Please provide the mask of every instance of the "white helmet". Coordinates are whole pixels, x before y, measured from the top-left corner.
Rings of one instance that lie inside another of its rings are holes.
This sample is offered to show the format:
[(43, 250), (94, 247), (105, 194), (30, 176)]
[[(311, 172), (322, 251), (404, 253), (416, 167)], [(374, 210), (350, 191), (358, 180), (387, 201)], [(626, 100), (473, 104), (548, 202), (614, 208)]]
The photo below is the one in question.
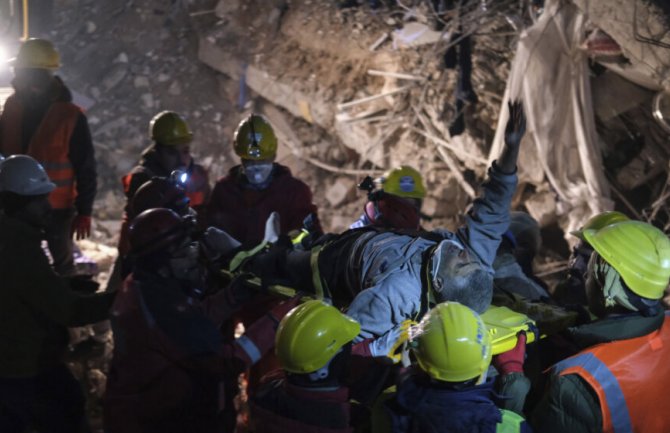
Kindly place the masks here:
[(49, 193), (57, 187), (49, 178), (45, 170), (36, 160), (29, 156), (25, 155), (12, 155), (0, 163), (0, 192), (11, 192), (19, 195), (30, 196), (40, 195)]

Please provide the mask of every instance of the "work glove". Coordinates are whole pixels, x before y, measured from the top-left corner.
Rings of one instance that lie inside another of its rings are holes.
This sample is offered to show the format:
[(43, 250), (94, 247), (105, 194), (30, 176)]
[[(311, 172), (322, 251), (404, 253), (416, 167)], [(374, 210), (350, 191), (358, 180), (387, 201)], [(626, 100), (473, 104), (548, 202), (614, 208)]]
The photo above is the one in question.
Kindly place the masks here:
[(214, 227), (209, 227), (202, 236), (201, 243), (205, 255), (210, 262), (214, 262), (227, 255), (239, 247), (241, 243), (224, 231)]
[(496, 161), (496, 164), (501, 171), (506, 174), (513, 174), (516, 170), (516, 164), (518, 157), (521, 141), (526, 129), (526, 119), (521, 101), (516, 101), (512, 102), (508, 102), (509, 114), (509, 119), (506, 126), (505, 133), (505, 144), (499, 157)]
[(91, 216), (81, 215), (77, 215), (74, 219), (71, 226), (71, 236), (76, 235), (76, 240), (86, 239), (86, 238), (90, 237), (91, 231), (91, 226), (92, 220)]
[(523, 366), (525, 358), (526, 348), (526, 335), (524, 331), (522, 331), (517, 334), (517, 344), (513, 349), (495, 356), (493, 358), (492, 362), (497, 371), (502, 375), (506, 375), (512, 373), (519, 373), (523, 374)]
[(508, 102), (509, 118), (505, 131), (505, 143), (509, 146), (519, 146), (522, 138), (526, 130), (526, 119), (522, 104), (520, 100), (517, 100), (513, 102)]
[(405, 320), (378, 338), (369, 343), (369, 347), (370, 353), (373, 357), (389, 359), (393, 364), (400, 362), (403, 353), (396, 353), (403, 344), (409, 340), (409, 331), (413, 322), (409, 320)]

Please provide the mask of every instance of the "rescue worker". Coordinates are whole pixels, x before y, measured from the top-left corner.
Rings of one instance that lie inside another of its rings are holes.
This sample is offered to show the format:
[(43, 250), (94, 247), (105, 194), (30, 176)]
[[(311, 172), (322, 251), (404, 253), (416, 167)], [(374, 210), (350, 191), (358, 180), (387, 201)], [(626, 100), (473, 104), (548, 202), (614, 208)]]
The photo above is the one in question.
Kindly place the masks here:
[[(384, 408), (390, 419), (391, 432), (396, 433), (420, 432), (425, 433), (460, 433), (531, 432), (529, 426), (518, 413), (498, 407), (503, 400), (494, 388), (494, 382), (487, 374), (492, 358), (490, 335), (480, 317), (472, 310), (456, 302), (447, 302), (438, 305), (425, 316), (417, 331), (418, 335), (411, 345), (419, 367), (409, 371), (398, 385), (396, 394), (384, 403)], [(520, 333), (517, 348), (510, 354), (497, 355), (504, 358), (494, 361), (501, 374), (523, 376), (525, 335)], [(372, 431), (384, 431), (377, 424)]]
[(655, 402), (662, 401), (670, 384), (670, 367), (667, 361), (670, 354), (670, 317), (659, 304), (670, 279), (670, 240), (663, 232), (651, 225), (640, 221), (620, 220), (600, 227), (587, 224), (580, 234), (593, 250), (587, 265), (586, 295), (590, 311), (599, 318), (590, 323), (568, 329), (567, 333), (578, 354), (555, 364), (552, 368), (546, 393), (532, 414), (531, 423), (536, 430), (544, 432), (670, 432), (670, 414), (660, 409)]
[(240, 122), (235, 132), (234, 139), (234, 151), (241, 159), (241, 164), (231, 168), (228, 174), (216, 182), (207, 210), (209, 225), (220, 228), (245, 245), (254, 246), (262, 240), (266, 221), (272, 212), (279, 213), (281, 221), (280, 234), (286, 234), (293, 230), (300, 230), (306, 217), (313, 214), (315, 231), (321, 232), (316, 208), (312, 201), (312, 194), (308, 186), (293, 176), (289, 168), (275, 162), (278, 143), (273, 128), (265, 117), (257, 114), (252, 114)]
[(360, 332), (360, 324), (322, 301), (310, 300), (296, 307), (281, 321), (276, 336), (275, 350), (283, 371), (264, 377), (265, 382), (250, 401), (250, 430), (256, 433), (311, 432), (353, 432), (349, 390), (346, 385), (351, 355), (392, 359), (393, 353), (400, 343), (407, 340), (408, 325), (401, 325), (377, 340), (368, 340), (352, 346), (352, 341)]
[(379, 188), (375, 191), (370, 178), (366, 178), (358, 188), (368, 189), (368, 200), (365, 205), (363, 215), (348, 228), (353, 229), (372, 225), (385, 228), (415, 230), (420, 229), (421, 208), (423, 200), (426, 195), (426, 191), (421, 174), (411, 166), (402, 166), (390, 170), (375, 182)]
[(75, 273), (72, 236), (82, 240), (90, 236), (92, 209), (97, 187), (94, 150), (87, 120), (80, 107), (73, 104), (71, 92), (54, 72), (60, 65), (60, 57), (51, 42), (43, 39), (29, 39), (22, 44), (16, 57), (10, 61), (15, 77), (12, 83), (15, 91), (7, 100), (0, 118), (0, 152), (6, 155), (27, 154), (41, 163), (56, 186), (49, 198), (53, 210), (51, 221), (45, 231), (55, 270), (62, 275), (67, 276)]
[[(207, 209), (208, 225), (222, 229), (244, 245), (254, 246), (263, 240), (266, 222), (273, 212), (277, 212), (280, 216), (279, 234), (285, 235), (294, 230), (301, 230), (305, 219), (310, 217), (314, 232), (321, 232), (316, 206), (312, 202), (312, 193), (307, 185), (293, 176), (289, 168), (276, 162), (278, 140), (272, 127), (266, 117), (256, 114), (251, 114), (239, 123), (234, 135), (234, 150), (241, 160), (241, 164), (231, 168), (227, 175), (218, 180), (215, 185)], [(260, 297), (253, 303), (246, 306), (222, 331), (230, 339), (238, 323), (248, 326), (261, 316), (277, 302), (275, 297)], [(277, 368), (276, 360), (271, 355), (256, 366), (250, 375), (248, 390), (252, 392), (263, 374)], [(230, 413), (230, 423), (235, 423), (236, 415)], [(231, 399), (235, 390), (229, 390), (227, 394)]]
[(3, 211), (0, 217), (0, 273), (2, 280), (0, 287), (0, 393), (0, 430), (4, 433), (22, 433), (32, 427), (41, 432), (88, 432), (84, 408), (84, 398), (80, 385), (70, 372), (63, 359), (68, 347), (68, 327), (81, 326), (104, 320), (114, 299), (115, 293), (84, 295), (72, 291), (68, 280), (53, 271), (41, 247), (44, 229), (47, 225), (51, 210), (49, 196), (58, 186), (49, 180), (46, 172), (38, 162), (26, 155), (13, 155), (0, 163), (0, 200)]
[(129, 251), (128, 230), (130, 222), (129, 207), (133, 197), (139, 188), (154, 177), (169, 178), (174, 171), (179, 170), (184, 178), (179, 180), (185, 185), (186, 193), (190, 201), (190, 206), (199, 213), (199, 221), (200, 225), (204, 224), (204, 209), (210, 193), (208, 174), (204, 167), (195, 163), (190, 153), (190, 145), (193, 139), (193, 134), (187, 123), (178, 113), (170, 111), (162, 111), (153, 117), (149, 126), (149, 134), (153, 143), (143, 151), (140, 161), (122, 180), (124, 191), (127, 198), (127, 202), (122, 219), (121, 233), (118, 247), (120, 256), (125, 256)]
[(630, 220), (625, 214), (617, 211), (607, 211), (596, 215), (591, 218), (579, 230), (570, 233), (579, 238), (579, 242), (573, 247), (569, 261), (568, 278), (560, 283), (559, 283), (554, 292), (553, 297), (562, 304), (571, 305), (587, 305), (585, 286), (588, 262), (593, 252), (593, 248), (589, 244), (584, 238), (583, 233), (585, 229), (599, 229), (615, 222)]
[(429, 309), (430, 305), (450, 300), (460, 302), (478, 312), (484, 312), (491, 302), (493, 273), (492, 265), (503, 235), (508, 228), (510, 202), (516, 186), (516, 164), (521, 139), (525, 130), (525, 116), (520, 102), (510, 103), (510, 116), (505, 135), (505, 145), (500, 156), (492, 165), (481, 195), (474, 203), (466, 219), (466, 225), (455, 232), (440, 230), (409, 235), (372, 228), (354, 229), (339, 235), (325, 236), (317, 246), (310, 251), (277, 251), (259, 254), (248, 262), (248, 270), (264, 277), (266, 284), (271, 284), (274, 279), (304, 291), (314, 291), (317, 297), (329, 299), (338, 307), (347, 308), (347, 313), (361, 324), (361, 332), (356, 341), (380, 336), (407, 319), (419, 320)]
[(207, 270), (203, 263), (202, 250), (215, 248), (206, 236), (201, 242), (194, 242), (191, 236), (194, 222), (167, 209), (150, 209), (136, 217), (130, 228), (131, 250), (136, 259), (135, 266), (112, 308), (112, 321), (115, 343), (104, 403), (105, 429), (109, 433), (180, 432), (219, 432), (217, 414), (219, 407), (219, 381), (235, 377), (273, 347), (275, 328), (283, 316), (297, 303), (297, 298), (278, 305), (249, 327), (243, 336), (228, 344), (223, 343), (217, 326), (247, 299), (246, 288), (233, 285), (215, 295), (202, 299)]

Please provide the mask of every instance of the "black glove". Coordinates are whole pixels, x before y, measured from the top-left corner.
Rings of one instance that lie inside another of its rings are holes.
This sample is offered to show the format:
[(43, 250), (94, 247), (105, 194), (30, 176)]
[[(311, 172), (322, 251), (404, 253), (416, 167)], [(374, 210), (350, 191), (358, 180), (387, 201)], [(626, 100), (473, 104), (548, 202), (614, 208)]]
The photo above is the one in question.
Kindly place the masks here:
[(505, 135), (505, 145), (501, 154), (497, 161), (497, 166), (503, 173), (510, 174), (515, 172), (521, 140), (526, 131), (526, 119), (521, 101), (518, 100), (513, 102), (508, 102), (509, 115), (509, 119), (506, 126)]

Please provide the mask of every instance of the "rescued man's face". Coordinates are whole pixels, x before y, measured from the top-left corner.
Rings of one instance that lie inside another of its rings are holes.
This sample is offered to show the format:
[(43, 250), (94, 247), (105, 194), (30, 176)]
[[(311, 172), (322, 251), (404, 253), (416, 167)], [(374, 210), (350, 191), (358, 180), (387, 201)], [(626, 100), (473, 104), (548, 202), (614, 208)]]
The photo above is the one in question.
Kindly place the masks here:
[(479, 269), (479, 262), (474, 261), (468, 250), (462, 247), (455, 242), (450, 242), (444, 245), (440, 259), (439, 270), (440, 274), (447, 276), (463, 275), (478, 267)]

